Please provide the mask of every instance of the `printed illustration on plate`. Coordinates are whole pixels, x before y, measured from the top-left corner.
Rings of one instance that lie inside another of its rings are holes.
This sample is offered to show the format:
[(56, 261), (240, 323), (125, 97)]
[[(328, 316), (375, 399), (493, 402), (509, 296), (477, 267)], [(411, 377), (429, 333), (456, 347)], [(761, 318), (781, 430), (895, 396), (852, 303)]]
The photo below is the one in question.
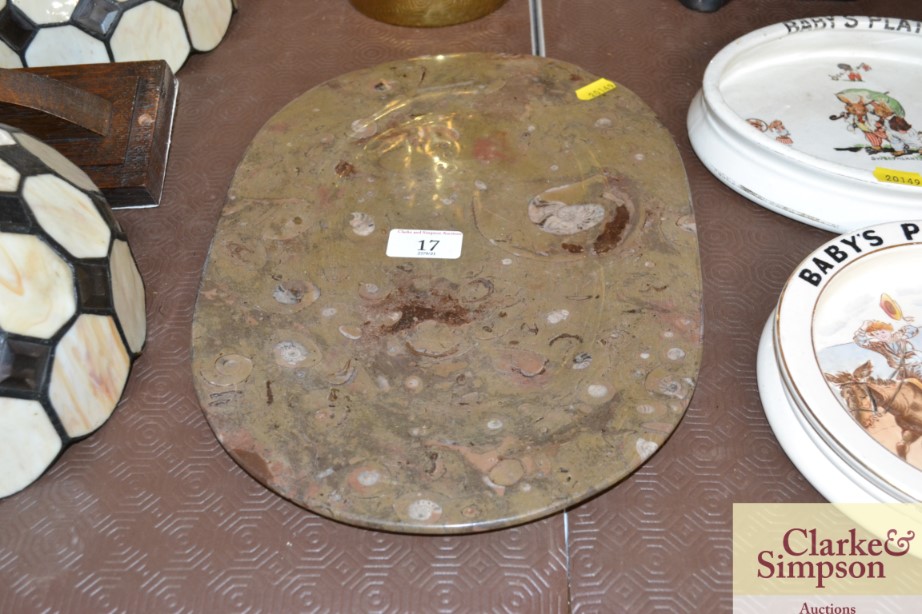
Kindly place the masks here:
[(898, 302), (886, 293), (882, 293), (875, 313), (864, 312), (851, 321), (851, 343), (840, 343), (818, 348), (817, 355), (827, 381), (844, 406), (858, 423), (883, 446), (914, 466), (922, 468), (922, 381), (922, 336), (913, 316), (906, 315)]
[[(846, 131), (860, 138), (851, 143), (837, 146), (836, 151), (864, 152), (869, 155), (886, 156), (878, 159), (891, 159), (909, 156), (913, 159), (922, 159), (922, 132), (908, 120), (905, 106), (887, 90), (875, 86), (846, 88), (834, 94), (843, 106), (838, 112), (829, 116), (830, 120), (844, 123)], [(852, 68), (849, 64), (839, 63), (839, 72), (829, 77), (834, 81), (843, 80), (854, 82), (865, 82), (861, 72), (869, 72), (872, 68), (863, 62)], [(900, 84), (896, 84), (894, 90), (898, 90)]]
[(746, 121), (755, 128), (768, 136), (773, 138), (778, 142), (787, 145), (793, 145), (793, 140), (789, 132), (780, 119), (774, 119), (769, 122), (756, 118), (750, 118)]

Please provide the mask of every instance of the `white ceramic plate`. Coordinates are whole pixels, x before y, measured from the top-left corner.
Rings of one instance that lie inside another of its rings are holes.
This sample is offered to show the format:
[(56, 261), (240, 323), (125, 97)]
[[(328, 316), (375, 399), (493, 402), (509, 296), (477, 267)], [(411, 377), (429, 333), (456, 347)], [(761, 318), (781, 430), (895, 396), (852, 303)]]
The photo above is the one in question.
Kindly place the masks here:
[[(783, 391), (790, 407), (801, 426), (806, 432), (812, 442), (838, 469), (856, 483), (882, 501), (898, 503), (912, 503), (917, 502), (910, 496), (903, 492), (884, 476), (875, 473), (873, 468), (864, 463), (859, 455), (855, 455), (843, 448), (835, 438), (824, 432), (803, 400), (792, 387), (792, 383), (783, 369), (779, 367), (779, 377)], [(777, 346), (775, 346), (775, 365), (779, 364)]]
[(691, 144), (704, 164), (728, 186), (763, 206), (813, 226), (840, 232), (884, 222), (922, 217), (922, 92), (922, 38), (918, 22), (891, 18), (865, 17), (829, 17), (780, 23), (745, 35), (724, 48), (713, 58), (705, 72), (702, 89), (693, 100), (687, 117)]
[[(860, 473), (903, 501), (922, 501), (922, 438), (907, 446), (905, 459), (900, 457), (897, 444), (902, 434), (897, 415), (914, 421), (922, 409), (922, 352), (916, 353), (912, 343), (922, 344), (918, 329), (911, 323), (914, 314), (922, 313), (922, 291), (917, 280), (922, 267), (922, 221), (880, 225), (838, 237), (825, 244), (800, 264), (782, 291), (775, 322), (775, 341), (781, 374), (804, 416), (827, 444)], [(873, 391), (877, 401), (878, 415), (863, 426), (862, 422), (873, 415), (873, 405), (859, 399)], [(901, 368), (905, 377), (893, 377), (897, 368)], [(838, 382), (826, 381), (827, 374)]]
[(777, 375), (786, 401), (801, 430), (805, 432), (811, 444), (833, 465), (835, 469), (872, 496), (876, 500), (892, 503), (913, 501), (899, 490), (883, 480), (859, 461), (851, 456), (848, 451), (828, 445), (827, 440), (835, 444), (835, 440), (823, 433), (811, 419), (812, 415), (802, 399), (797, 396), (797, 391), (791, 389), (792, 384), (786, 373), (779, 365), (779, 353), (773, 337), (774, 360), (773, 365), (777, 370)]
[(831, 503), (860, 503), (893, 502), (893, 499), (859, 476), (840, 460), (814, 433), (810, 433), (801, 422), (800, 413), (791, 403), (783, 384), (776, 359), (773, 338), (774, 313), (766, 324), (761, 338), (758, 352), (757, 375), (760, 394), (766, 416), (774, 433), (783, 449), (804, 477)]

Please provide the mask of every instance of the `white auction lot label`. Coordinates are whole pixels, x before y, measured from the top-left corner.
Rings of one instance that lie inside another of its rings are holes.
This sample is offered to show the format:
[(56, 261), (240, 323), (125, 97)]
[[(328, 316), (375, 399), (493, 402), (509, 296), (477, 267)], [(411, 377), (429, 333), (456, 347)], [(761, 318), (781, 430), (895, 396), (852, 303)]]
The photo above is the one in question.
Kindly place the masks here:
[(445, 230), (397, 229), (392, 229), (389, 234), (386, 252), (387, 257), (408, 258), (427, 258), (456, 259), (460, 257), (463, 239), (463, 233), (459, 231)]

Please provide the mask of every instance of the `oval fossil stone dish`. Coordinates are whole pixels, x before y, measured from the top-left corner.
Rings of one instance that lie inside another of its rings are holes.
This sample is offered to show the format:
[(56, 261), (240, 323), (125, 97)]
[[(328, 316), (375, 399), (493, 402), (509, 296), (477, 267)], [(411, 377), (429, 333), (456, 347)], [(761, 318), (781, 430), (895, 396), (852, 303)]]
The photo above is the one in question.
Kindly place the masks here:
[(394, 62), (351, 73), (316, 86), (278, 112), (255, 137), (235, 174), (204, 272), (193, 326), (194, 380), (202, 407), (220, 442), (240, 465), (268, 488), (314, 512), (349, 524), (398, 532), (463, 533), (509, 526), (546, 516), (608, 488), (635, 470), (666, 441), (687, 408), (697, 376), (701, 343), (701, 285), (696, 234), (686, 177), (675, 143), (647, 106), (629, 90), (566, 63), (530, 56), (463, 54)]

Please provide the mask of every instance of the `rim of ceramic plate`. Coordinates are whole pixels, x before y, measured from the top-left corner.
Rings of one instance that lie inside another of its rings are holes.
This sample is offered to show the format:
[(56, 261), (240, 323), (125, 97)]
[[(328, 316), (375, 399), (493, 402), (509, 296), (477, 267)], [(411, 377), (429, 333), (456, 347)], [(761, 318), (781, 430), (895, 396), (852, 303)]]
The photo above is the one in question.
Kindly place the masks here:
[[(868, 248), (862, 253), (850, 259), (825, 278), (814, 288), (808, 284), (796, 285), (798, 278), (795, 273), (785, 285), (778, 302), (774, 325), (776, 350), (782, 378), (807, 419), (830, 446), (867, 476), (876, 476), (881, 482), (914, 499), (919, 500), (920, 469), (903, 460), (879, 443), (858, 424), (844, 408), (825, 380), (814, 346), (816, 307), (824, 291), (844, 271), (886, 250), (922, 248), (922, 237), (918, 240), (885, 241), (883, 245)], [(840, 245), (838, 237), (826, 243), (805, 258), (794, 271), (799, 271), (809, 266), (813, 258), (827, 257), (826, 248)], [(857, 234), (871, 230), (891, 238), (902, 223), (896, 222), (868, 227), (850, 234)]]
[[(759, 134), (726, 102), (720, 87), (726, 72), (736, 60), (749, 51), (795, 34), (785, 24), (790, 22), (781, 22), (755, 30), (740, 37), (723, 47), (712, 59), (706, 67), (703, 78), (702, 93), (706, 114), (710, 115), (711, 121), (721, 123), (723, 127), (748, 145), (768, 152), (787, 162), (809, 168), (817, 169), (840, 180), (844, 178), (872, 186), (877, 190), (899, 194), (911, 194), (917, 187), (878, 181), (870, 171), (850, 167), (799, 151), (770, 139), (758, 138)], [(796, 33), (798, 37), (827, 36), (876, 37), (883, 33), (887, 36), (919, 36), (910, 32), (890, 30), (875, 32), (864, 29), (823, 29)], [(829, 16), (822, 19), (852, 19), (862, 21), (874, 20), (901, 19), (894, 17), (860, 16), (851, 17), (841, 16)]]

